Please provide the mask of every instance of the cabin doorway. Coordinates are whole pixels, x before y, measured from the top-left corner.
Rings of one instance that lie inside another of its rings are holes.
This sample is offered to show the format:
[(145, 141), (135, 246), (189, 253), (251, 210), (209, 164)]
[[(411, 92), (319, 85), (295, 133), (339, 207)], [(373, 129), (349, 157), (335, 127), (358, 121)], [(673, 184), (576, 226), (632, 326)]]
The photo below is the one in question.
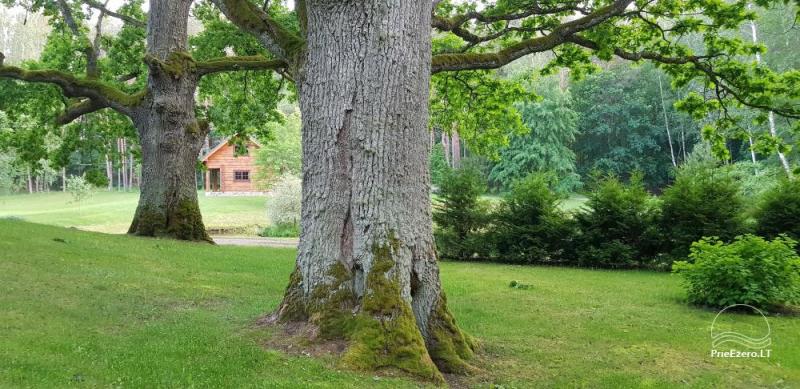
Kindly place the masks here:
[(221, 178), (220, 169), (209, 169), (209, 188), (211, 192), (217, 192), (221, 191)]

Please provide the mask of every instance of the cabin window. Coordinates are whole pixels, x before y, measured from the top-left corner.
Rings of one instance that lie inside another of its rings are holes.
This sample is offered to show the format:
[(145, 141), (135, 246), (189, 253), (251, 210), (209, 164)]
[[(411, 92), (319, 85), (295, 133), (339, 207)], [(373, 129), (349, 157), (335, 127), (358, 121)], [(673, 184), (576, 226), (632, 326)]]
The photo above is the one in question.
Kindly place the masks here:
[(235, 181), (250, 181), (249, 171), (235, 171), (234, 173), (234, 177)]

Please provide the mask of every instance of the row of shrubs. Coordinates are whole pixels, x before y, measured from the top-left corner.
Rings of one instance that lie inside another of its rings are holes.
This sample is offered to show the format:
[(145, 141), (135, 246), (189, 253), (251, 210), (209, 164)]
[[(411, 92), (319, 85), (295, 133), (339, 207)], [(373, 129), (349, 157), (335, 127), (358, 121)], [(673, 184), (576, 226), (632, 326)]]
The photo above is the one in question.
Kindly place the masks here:
[(704, 237), (716, 237), (723, 242), (729, 242), (738, 236), (752, 232), (771, 239), (783, 234), (795, 239), (800, 237), (800, 181), (784, 181), (762, 195), (752, 213), (748, 212), (736, 181), (729, 176), (711, 168), (681, 169), (672, 185), (658, 198), (651, 196), (645, 189), (640, 176), (634, 175), (626, 184), (614, 177), (597, 178), (585, 208), (570, 213), (559, 208), (560, 199), (551, 189), (553, 182), (547, 174), (533, 174), (515, 184), (512, 190), (498, 201), (482, 199), (484, 185), (479, 174), (470, 170), (455, 170), (442, 183), (434, 213), (437, 247), (441, 258), (456, 260), (481, 260), (525, 264), (557, 264), (592, 267), (669, 269), (673, 261), (687, 258), (693, 243)]

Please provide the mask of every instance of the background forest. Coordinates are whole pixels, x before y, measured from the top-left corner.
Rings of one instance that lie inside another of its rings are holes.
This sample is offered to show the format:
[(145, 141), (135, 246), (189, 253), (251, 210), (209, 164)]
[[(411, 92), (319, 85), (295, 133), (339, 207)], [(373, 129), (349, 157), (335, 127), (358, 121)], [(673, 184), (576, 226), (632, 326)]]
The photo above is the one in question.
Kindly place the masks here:
[[(496, 71), (478, 71), (436, 75), (433, 80), (431, 109), (432, 147), (431, 160), (433, 183), (439, 185), (447, 170), (465, 165), (479, 168), (490, 192), (501, 193), (533, 171), (551, 174), (556, 191), (563, 194), (585, 191), (592, 177), (611, 174), (625, 180), (637, 172), (650, 192), (659, 193), (675, 178), (675, 167), (683, 164), (703, 141), (724, 164), (735, 165), (745, 178), (780, 176), (780, 162), (769, 147), (769, 121), (748, 109), (736, 108), (733, 114), (747, 133), (736, 133), (720, 146), (717, 138), (704, 140), (701, 131), (715, 117), (692, 117), (679, 111), (675, 103), (691, 92), (707, 93), (699, 88), (672, 89), (670, 77), (651, 64), (642, 65), (620, 60), (580, 71), (553, 73), (540, 68), (552, 58), (541, 54)], [(65, 103), (54, 86), (25, 84), (0, 78), (0, 193), (62, 190), (69, 176), (82, 176), (92, 185), (110, 190), (133, 190), (137, 185), (140, 156), (137, 135), (127, 119), (109, 110), (99, 111), (66, 126), (56, 126), (52, 119)], [(253, 137), (265, 145), (258, 158), (261, 168), (257, 180), (267, 189), (284, 173), (300, 174), (299, 116), (288, 83), (269, 72), (250, 71), (215, 75), (202, 80), (196, 112), (213, 124), (206, 149), (230, 137), (234, 142)], [(0, 49), (6, 56), (5, 63), (80, 72), (87, 66), (78, 54), (80, 41), (63, 22), (17, 8), (0, 8)], [(131, 91), (141, 87), (142, 63), (136, 61), (144, 51), (144, 28), (121, 24), (117, 19), (88, 15), (97, 25), (90, 34), (101, 52), (99, 64), (111, 74), (129, 74), (112, 81)], [(263, 52), (252, 38), (235, 29), (211, 7), (200, 2), (190, 22), (192, 54), (199, 59), (228, 54), (251, 55)], [(766, 10), (757, 25), (742, 29), (742, 36), (756, 39), (768, 49), (760, 60), (779, 71), (797, 67), (798, 56), (790, 54), (800, 45), (800, 30), (794, 24), (793, 4)], [(773, 123), (789, 163), (797, 167), (796, 134), (791, 133), (792, 123), (784, 119)], [(133, 4), (119, 11), (133, 15), (140, 9)], [(204, 174), (198, 174), (198, 187), (202, 187)], [(447, 39), (433, 44), (447, 46)]]

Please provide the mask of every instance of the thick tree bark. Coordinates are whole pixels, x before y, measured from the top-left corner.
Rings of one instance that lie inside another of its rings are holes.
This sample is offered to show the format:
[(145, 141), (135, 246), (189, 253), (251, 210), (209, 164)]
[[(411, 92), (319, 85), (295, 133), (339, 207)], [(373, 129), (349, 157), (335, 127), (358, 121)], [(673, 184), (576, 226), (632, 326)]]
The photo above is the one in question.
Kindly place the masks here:
[(295, 69), (303, 118), (303, 192), (302, 227), (297, 264), (283, 302), (272, 318), (283, 321), (306, 321), (318, 327), (322, 338), (346, 338), (350, 344), (342, 359), (345, 365), (362, 369), (392, 367), (435, 380), (441, 380), (440, 371), (465, 372), (471, 367), (464, 361), (472, 356), (474, 343), (455, 326), (441, 287), (432, 232), (428, 164), (428, 100), (431, 62), (430, 32), (431, 0), (390, 1), (305, 1), (307, 20), (307, 45)]
[(211, 241), (204, 226), (198, 204), (195, 173), (197, 160), (202, 142), (207, 132), (207, 126), (197, 121), (194, 114), (194, 95), (198, 79), (194, 62), (186, 52), (187, 24), (191, 0), (151, 0), (150, 5), (148, 32), (148, 63), (150, 70), (148, 82), (148, 95), (131, 116), (138, 131), (142, 149), (142, 170), (140, 199), (129, 233), (147, 236), (166, 236), (186, 240), (196, 240)]

